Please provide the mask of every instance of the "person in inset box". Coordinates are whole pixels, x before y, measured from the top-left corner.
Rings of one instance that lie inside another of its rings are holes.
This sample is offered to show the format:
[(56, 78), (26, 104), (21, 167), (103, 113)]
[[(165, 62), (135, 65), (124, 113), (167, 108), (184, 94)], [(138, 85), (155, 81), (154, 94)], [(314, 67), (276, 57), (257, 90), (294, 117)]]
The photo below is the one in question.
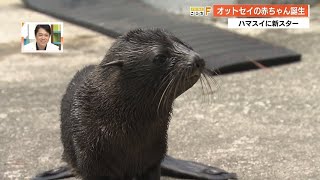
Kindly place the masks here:
[(51, 29), (50, 25), (42, 24), (40, 24), (36, 26), (35, 30), (35, 34), (36, 42), (32, 42), (24, 46), (24, 50), (27, 51), (36, 51), (40, 50), (49, 51), (59, 51), (59, 47), (51, 43), (48, 43), (50, 38), (51, 33)]

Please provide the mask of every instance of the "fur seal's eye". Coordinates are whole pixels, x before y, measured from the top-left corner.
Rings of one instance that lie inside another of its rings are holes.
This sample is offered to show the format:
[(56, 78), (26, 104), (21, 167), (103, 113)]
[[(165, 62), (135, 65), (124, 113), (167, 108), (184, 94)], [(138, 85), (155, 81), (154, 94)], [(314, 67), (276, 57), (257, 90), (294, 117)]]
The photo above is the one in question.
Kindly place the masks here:
[(167, 56), (160, 54), (158, 55), (156, 55), (153, 60), (156, 64), (164, 64), (166, 62), (167, 58)]

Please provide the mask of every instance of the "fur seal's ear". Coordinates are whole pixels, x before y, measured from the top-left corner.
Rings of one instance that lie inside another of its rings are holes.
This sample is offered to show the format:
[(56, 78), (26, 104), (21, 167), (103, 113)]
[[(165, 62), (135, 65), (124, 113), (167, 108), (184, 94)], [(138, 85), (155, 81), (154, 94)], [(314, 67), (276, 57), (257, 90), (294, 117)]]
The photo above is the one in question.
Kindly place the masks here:
[(101, 64), (101, 67), (115, 66), (122, 67), (124, 63), (124, 61), (122, 60), (116, 60), (118, 61), (113, 61), (105, 64)]

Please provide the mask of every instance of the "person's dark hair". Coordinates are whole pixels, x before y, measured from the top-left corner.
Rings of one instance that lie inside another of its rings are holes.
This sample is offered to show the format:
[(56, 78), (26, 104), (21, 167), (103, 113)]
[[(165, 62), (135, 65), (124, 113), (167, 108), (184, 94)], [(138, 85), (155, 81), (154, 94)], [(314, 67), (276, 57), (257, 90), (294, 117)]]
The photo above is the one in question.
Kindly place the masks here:
[(35, 29), (35, 36), (40, 28), (41, 28), (45, 30), (45, 31), (49, 33), (50, 36), (51, 34), (51, 29), (50, 25), (46, 24), (38, 24)]

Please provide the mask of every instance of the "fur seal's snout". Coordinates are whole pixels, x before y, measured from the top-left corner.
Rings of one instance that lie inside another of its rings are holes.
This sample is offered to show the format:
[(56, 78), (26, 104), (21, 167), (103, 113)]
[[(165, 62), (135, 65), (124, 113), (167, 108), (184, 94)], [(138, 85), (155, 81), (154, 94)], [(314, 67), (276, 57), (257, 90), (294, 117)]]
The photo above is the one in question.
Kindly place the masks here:
[(196, 53), (193, 53), (190, 55), (191, 57), (188, 63), (188, 65), (192, 68), (192, 72), (190, 74), (190, 78), (194, 78), (198, 77), (199, 78), (201, 74), (205, 67), (205, 63), (204, 59), (200, 57), (201, 56)]

